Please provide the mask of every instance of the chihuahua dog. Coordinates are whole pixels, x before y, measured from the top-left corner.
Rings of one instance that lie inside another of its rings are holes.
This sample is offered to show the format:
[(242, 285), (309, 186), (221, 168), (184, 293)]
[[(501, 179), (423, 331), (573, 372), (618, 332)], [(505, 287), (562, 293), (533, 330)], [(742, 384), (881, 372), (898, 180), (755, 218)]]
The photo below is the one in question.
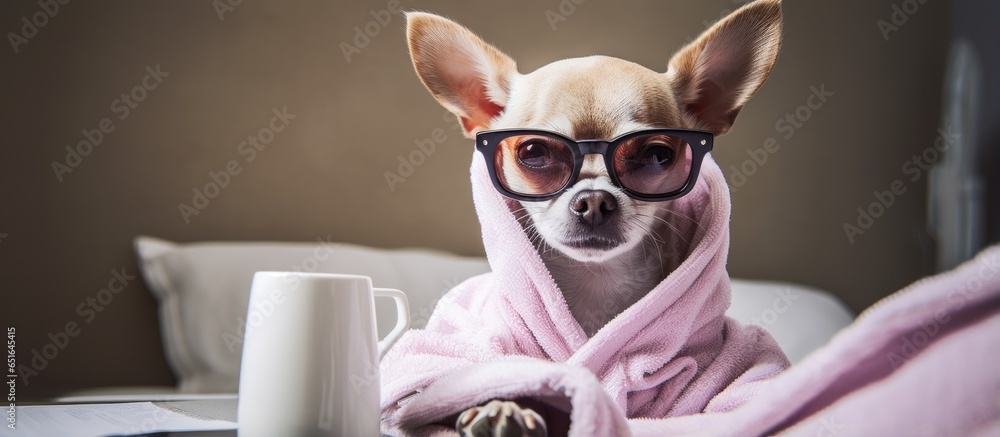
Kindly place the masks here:
[[(469, 139), (485, 132), (497, 141), (494, 182), (503, 194), (519, 202), (513, 210), (588, 337), (655, 287), (682, 261), (666, 254), (674, 244), (670, 199), (683, 195), (691, 165), (690, 130), (716, 136), (728, 133), (742, 107), (768, 77), (776, 61), (781, 39), (781, 0), (756, 0), (725, 17), (672, 57), (663, 73), (618, 58), (600, 56), (560, 60), (526, 74), (519, 73), (513, 60), (457, 23), (433, 14), (407, 13), (407, 38), (415, 71), (436, 100), (458, 117)], [(546, 425), (539, 413), (516, 402), (497, 400), (461, 413), (455, 426), (462, 435), (545, 435)]]

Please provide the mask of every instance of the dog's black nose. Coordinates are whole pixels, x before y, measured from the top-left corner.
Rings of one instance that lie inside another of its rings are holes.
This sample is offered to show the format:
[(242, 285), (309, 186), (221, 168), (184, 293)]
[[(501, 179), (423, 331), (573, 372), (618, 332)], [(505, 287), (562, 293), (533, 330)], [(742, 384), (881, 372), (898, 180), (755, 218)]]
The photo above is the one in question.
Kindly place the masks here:
[(612, 214), (616, 210), (618, 206), (616, 198), (609, 192), (602, 190), (581, 190), (570, 200), (570, 208), (572, 212), (578, 216), (580, 220), (593, 226), (597, 226), (603, 224)]

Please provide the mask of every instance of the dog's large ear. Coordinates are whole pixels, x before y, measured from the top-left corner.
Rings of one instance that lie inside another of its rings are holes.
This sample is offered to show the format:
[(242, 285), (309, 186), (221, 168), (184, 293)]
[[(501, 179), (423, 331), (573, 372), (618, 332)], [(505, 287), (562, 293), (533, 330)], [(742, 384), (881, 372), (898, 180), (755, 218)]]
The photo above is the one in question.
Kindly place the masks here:
[(782, 17), (780, 0), (757, 0), (737, 10), (708, 29), (696, 40), (675, 54), (669, 63), (668, 75), (688, 126), (721, 135), (729, 131), (743, 106), (764, 82), (775, 65), (781, 40), (781, 23)]
[(483, 41), (465, 27), (442, 17), (428, 13), (408, 12), (407, 16), (407, 34), (410, 53), (415, 68), (422, 81), (436, 99), (447, 109), (458, 116), (464, 128), (466, 136), (473, 137), (477, 131), (488, 129), (491, 120), (504, 110), (509, 96), (511, 82), (517, 74), (516, 65), (512, 59)]

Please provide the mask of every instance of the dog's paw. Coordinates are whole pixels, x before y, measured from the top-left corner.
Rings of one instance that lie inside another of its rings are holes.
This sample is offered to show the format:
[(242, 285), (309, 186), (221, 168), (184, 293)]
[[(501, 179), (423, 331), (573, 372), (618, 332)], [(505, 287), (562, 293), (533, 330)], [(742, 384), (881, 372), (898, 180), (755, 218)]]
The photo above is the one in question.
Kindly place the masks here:
[(471, 408), (459, 415), (456, 424), (456, 429), (462, 437), (543, 437), (547, 435), (546, 424), (539, 414), (530, 409), (521, 407), (515, 402), (495, 400), (482, 406)]

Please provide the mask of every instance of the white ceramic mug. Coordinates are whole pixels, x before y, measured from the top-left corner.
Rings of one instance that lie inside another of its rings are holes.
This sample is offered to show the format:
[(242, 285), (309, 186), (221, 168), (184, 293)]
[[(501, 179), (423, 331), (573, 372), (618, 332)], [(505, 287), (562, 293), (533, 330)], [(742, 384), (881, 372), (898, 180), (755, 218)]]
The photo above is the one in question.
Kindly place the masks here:
[[(370, 277), (352, 275), (285, 272), (257, 272), (253, 277), (242, 356), (238, 411), (239, 433), (240, 437), (309, 436), (378, 436), (380, 416), (379, 360), (409, 326), (408, 300), (400, 290), (373, 288)], [(396, 300), (397, 324), (382, 342), (377, 342), (373, 296), (391, 297)]]

